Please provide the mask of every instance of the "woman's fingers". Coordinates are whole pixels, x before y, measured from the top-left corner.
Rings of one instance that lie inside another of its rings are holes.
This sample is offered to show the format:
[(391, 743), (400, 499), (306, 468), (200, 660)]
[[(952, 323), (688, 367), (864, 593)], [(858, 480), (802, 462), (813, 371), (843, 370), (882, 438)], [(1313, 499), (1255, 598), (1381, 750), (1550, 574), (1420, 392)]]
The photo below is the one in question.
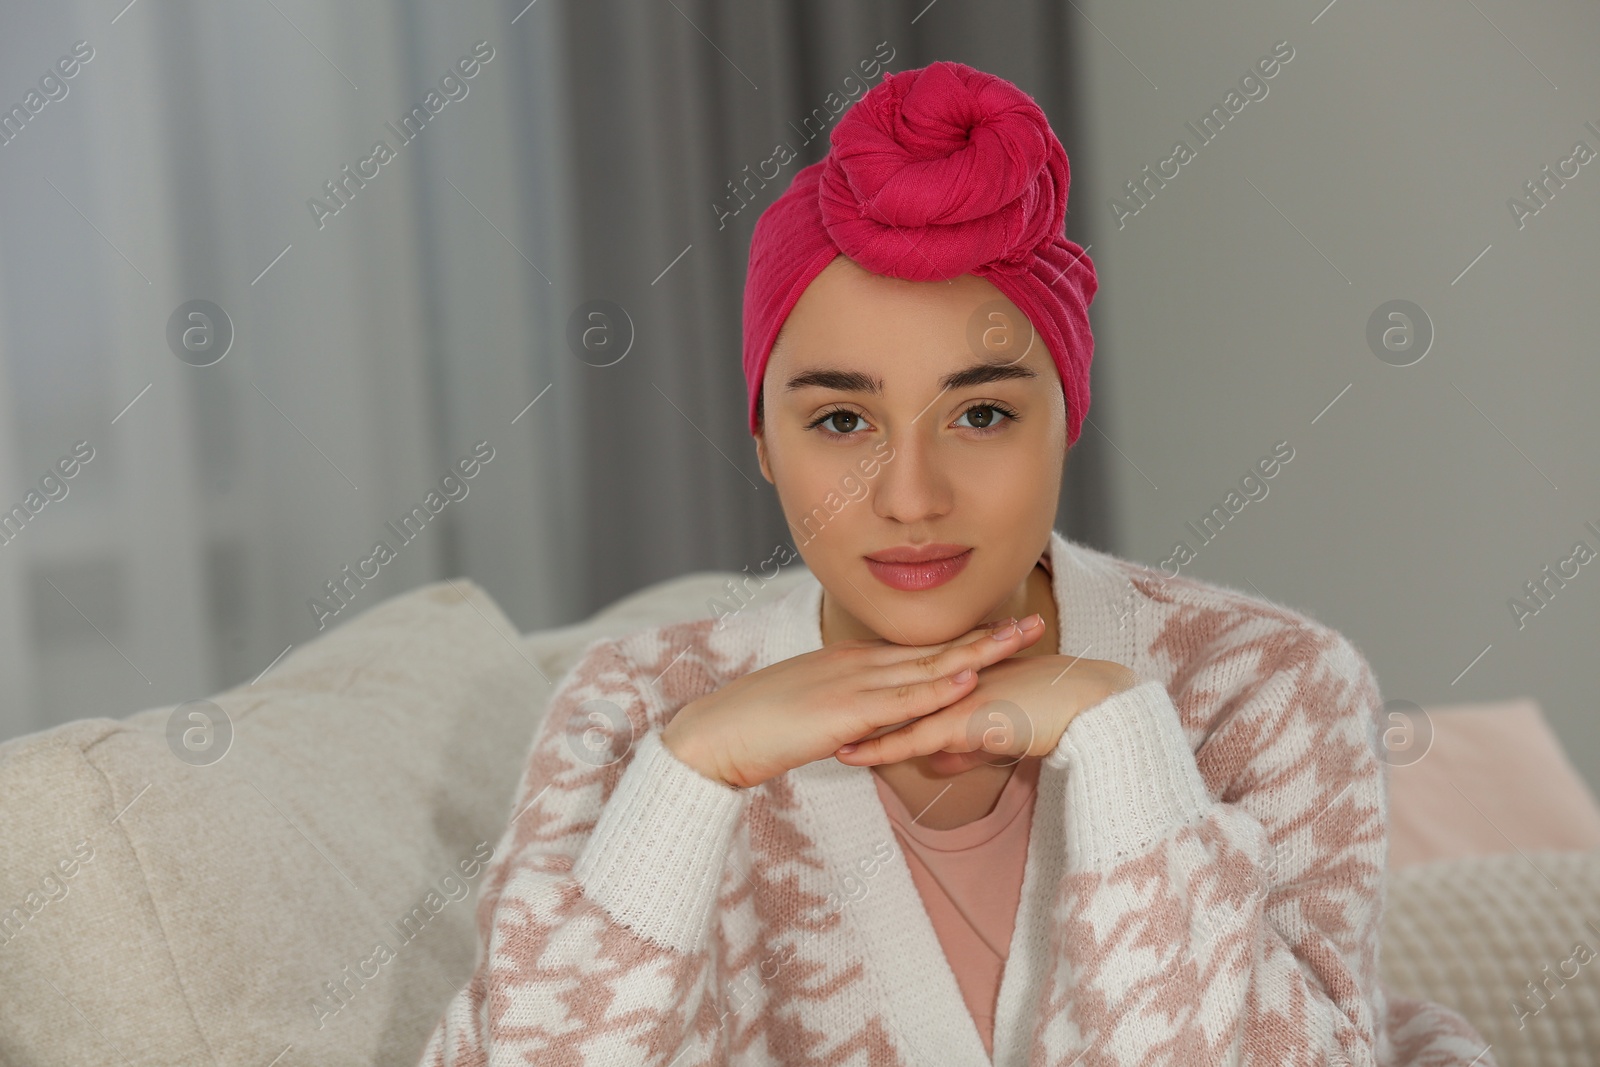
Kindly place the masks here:
[(889, 733), (906, 728), (920, 719), (913, 719), (880, 727), (852, 743), (857, 744), (880, 737)]
[(888, 699), (883, 711), (872, 715), (873, 721), (881, 721), (884, 715), (892, 716), (893, 721), (877, 726), (858, 740), (865, 741), (904, 729), (930, 714), (957, 701), (976, 686), (976, 670), (970, 666), (945, 674), (935, 673), (916, 682), (908, 682), (892, 688), (881, 688), (872, 695)]
[(975, 687), (978, 671), (1013, 654), (1037, 641), (1045, 629), (1040, 621), (1030, 628), (1007, 626), (929, 658), (909, 660), (874, 668), (869, 693), (877, 699), (864, 702), (870, 729), (863, 732), (856, 744), (908, 730), (913, 724), (958, 701)]
[(841, 747), (837, 758), (851, 765), (866, 766), (898, 762), (918, 756), (941, 751), (968, 753), (981, 750), (981, 743), (974, 745), (966, 727), (967, 715), (934, 713), (918, 720), (910, 725), (879, 736)]
[(964, 670), (979, 670), (1003, 659), (1035, 643), (1045, 631), (1041, 620), (1027, 630), (1013, 624), (973, 636), (930, 656), (908, 658), (875, 668), (874, 688), (894, 689), (942, 678), (950, 678)]
[(939, 754), (937, 773), (953, 776), (981, 763), (998, 764), (1016, 763), (1026, 755), (1028, 741), (1019, 738), (1011, 723), (1003, 718), (997, 723), (995, 714), (984, 715), (981, 709), (962, 711), (941, 709), (902, 728), (841, 747), (835, 756), (851, 765), (867, 766), (900, 762), (907, 759)]

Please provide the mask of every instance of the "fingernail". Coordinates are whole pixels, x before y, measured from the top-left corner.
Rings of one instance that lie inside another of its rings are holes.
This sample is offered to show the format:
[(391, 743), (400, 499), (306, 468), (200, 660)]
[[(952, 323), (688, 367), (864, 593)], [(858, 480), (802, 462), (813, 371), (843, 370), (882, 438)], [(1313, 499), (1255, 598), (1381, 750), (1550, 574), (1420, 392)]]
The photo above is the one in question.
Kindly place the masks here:
[(838, 750), (840, 754), (848, 754), (856, 750), (858, 746), (852, 743), (843, 745)]
[(972, 678), (974, 672), (969, 667), (952, 676), (952, 682), (959, 684), (963, 684)]
[(1023, 630), (1030, 630), (1038, 626), (1042, 625), (1042, 618), (1039, 614), (1035, 613), (1020, 622), (1019, 626)]
[(1017, 633), (1016, 623), (1008, 624), (1005, 628), (996, 631), (991, 635), (993, 639), (1002, 641), (1008, 639)]

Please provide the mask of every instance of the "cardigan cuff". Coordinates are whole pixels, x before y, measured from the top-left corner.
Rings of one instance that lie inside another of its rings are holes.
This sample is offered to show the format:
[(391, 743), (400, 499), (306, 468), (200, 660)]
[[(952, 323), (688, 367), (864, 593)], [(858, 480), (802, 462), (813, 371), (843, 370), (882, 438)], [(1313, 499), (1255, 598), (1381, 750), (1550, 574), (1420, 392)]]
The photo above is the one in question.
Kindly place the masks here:
[(1153, 680), (1134, 685), (1077, 714), (1046, 761), (1049, 766), (1067, 769), (1066, 866), (1073, 871), (1108, 868), (1121, 858), (1139, 852), (1181, 827), (1197, 821), (1214, 805), (1183, 730), (1175, 705), (1162, 682)]
[(586, 845), (571, 870), (589, 898), (602, 906), (615, 920), (656, 942), (686, 953), (696, 952), (704, 938), (716, 900), (732, 834), (744, 810), (748, 792), (708, 778), (678, 758), (663, 742), (658, 730), (646, 730), (633, 757), (602, 809)]

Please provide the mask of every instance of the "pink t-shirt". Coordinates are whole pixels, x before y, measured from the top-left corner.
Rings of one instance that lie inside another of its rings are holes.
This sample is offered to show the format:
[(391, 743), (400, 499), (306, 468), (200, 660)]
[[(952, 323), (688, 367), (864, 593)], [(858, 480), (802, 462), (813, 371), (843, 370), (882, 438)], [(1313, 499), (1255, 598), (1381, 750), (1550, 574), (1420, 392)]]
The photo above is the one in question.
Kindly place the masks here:
[(873, 775), (881, 801), (903, 851), (916, 886), (987, 1051), (992, 1055), (995, 1003), (1012, 936), (1023, 877), (1040, 759), (1024, 758), (1015, 767), (991, 813), (962, 826), (941, 830), (923, 826), (878, 774)]

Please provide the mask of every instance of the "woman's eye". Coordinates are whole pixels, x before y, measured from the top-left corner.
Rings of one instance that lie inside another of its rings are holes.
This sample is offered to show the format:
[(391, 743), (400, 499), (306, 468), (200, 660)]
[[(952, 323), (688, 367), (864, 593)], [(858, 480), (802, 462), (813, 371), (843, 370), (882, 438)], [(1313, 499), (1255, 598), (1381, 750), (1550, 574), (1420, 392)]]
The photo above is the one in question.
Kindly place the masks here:
[[(976, 404), (965, 410), (959, 418), (968, 419), (967, 427), (983, 433), (995, 431), (1006, 420), (1017, 421), (1016, 413), (998, 404)], [(840, 437), (855, 436), (857, 430), (866, 425), (865, 420), (857, 413), (844, 408), (825, 413), (811, 422), (807, 428), (813, 429), (822, 428), (826, 436)]]
[[(960, 418), (974, 417), (974, 421), (968, 423), (971, 428), (981, 430), (991, 429), (996, 425), (997, 417), (1011, 418), (1010, 413), (996, 405), (984, 404), (973, 406), (965, 410)], [(980, 413), (976, 417), (973, 413)]]
[(826, 414), (811, 424), (813, 428), (820, 425), (841, 436), (850, 435), (861, 421), (860, 417), (857, 413), (847, 410), (838, 410)]

